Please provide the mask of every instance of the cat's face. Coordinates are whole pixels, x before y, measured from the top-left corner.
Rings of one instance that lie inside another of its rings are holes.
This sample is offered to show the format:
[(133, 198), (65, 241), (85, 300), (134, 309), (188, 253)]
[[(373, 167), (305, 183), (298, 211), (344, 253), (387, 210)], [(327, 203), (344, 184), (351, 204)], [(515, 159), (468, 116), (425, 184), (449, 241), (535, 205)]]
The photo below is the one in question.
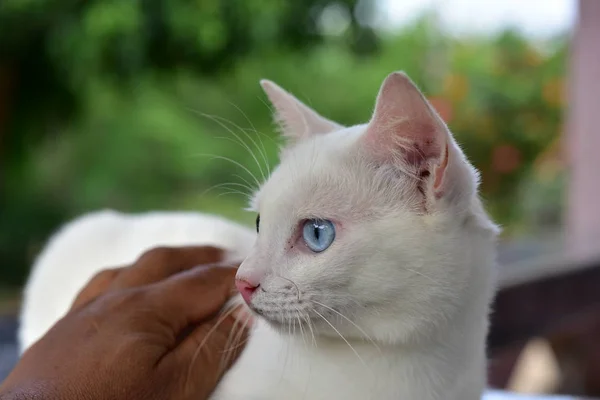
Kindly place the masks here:
[(238, 271), (238, 287), (251, 308), (278, 329), (290, 333), (339, 335), (393, 342), (410, 339), (416, 331), (423, 332), (452, 317), (473, 288), (472, 282), (489, 287), (491, 278), (484, 268), (478, 269), (479, 263), (486, 263), (492, 257), (496, 230), (482, 210), (476, 194), (477, 178), (445, 126), (414, 85), (403, 73), (393, 73), (382, 84), (372, 120), (367, 124), (346, 128), (323, 118), (271, 82), (262, 84), (278, 112), (277, 117), (289, 142), (282, 152), (281, 163), (254, 197), (252, 206), (260, 217), (258, 223), (259, 234), (255, 247)]

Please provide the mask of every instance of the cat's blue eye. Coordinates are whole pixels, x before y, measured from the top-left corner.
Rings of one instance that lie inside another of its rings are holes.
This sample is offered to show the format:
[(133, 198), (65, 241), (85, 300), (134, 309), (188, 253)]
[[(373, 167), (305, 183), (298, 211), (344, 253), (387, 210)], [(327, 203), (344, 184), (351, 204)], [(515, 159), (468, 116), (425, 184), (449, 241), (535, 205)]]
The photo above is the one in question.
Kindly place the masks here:
[(303, 227), (303, 238), (307, 246), (314, 252), (321, 252), (327, 249), (333, 242), (335, 238), (335, 226), (331, 221), (319, 219), (311, 219), (305, 221)]

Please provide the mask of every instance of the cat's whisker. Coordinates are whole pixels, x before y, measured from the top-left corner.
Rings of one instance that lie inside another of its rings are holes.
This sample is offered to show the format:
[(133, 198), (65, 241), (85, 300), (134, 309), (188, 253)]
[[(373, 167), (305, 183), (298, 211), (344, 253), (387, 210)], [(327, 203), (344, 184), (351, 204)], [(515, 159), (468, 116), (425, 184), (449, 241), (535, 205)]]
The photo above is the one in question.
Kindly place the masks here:
[(335, 313), (351, 324), (363, 335), (377, 348), (377, 350), (381, 351), (380, 347), (376, 344), (376, 343), (362, 328), (349, 318), (344, 315), (340, 312), (324, 304), (314, 300), (309, 300), (312, 302), (331, 311)]
[[(250, 146), (232, 129), (223, 122), (222, 121), (224, 120), (233, 125), (237, 127), (236, 124), (221, 117), (216, 116), (196, 111), (194, 111), (198, 114), (202, 116), (211, 120), (219, 125), (230, 133), (239, 141), (240, 145), (248, 151), (258, 167), (263, 179), (263, 180), (267, 180), (261, 165)], [(249, 137), (249, 135), (242, 130), (243, 133)]]
[[(358, 307), (364, 308), (366, 306), (358, 300), (351, 297), (346, 294), (337, 294), (332, 292), (327, 294), (327, 298), (345, 303), (351, 303)], [(323, 291), (313, 291), (307, 290), (302, 293), (306, 296), (321, 296)]]
[[(232, 124), (238, 128), (253, 144), (256, 148), (264, 163), (264, 166), (267, 172), (267, 177), (271, 175), (270, 164), (267, 155), (267, 151), (262, 140), (259, 136), (265, 137), (273, 142), (276, 147), (277, 143), (270, 137), (264, 133), (256, 130), (256, 128), (249, 129), (245, 129), (230, 121), (228, 122)], [(256, 134), (254, 138), (247, 132), (249, 131)], [(252, 122), (248, 119), (248, 120), (252, 126)], [(257, 143), (257, 142), (260, 143), (260, 148)]]
[[(254, 132), (258, 135), (257, 138), (258, 142), (260, 143), (262, 148), (264, 149), (265, 155), (267, 155), (267, 152), (262, 138), (265, 138), (271, 141), (276, 148), (278, 148), (279, 144), (270, 136), (262, 132), (255, 129)], [(267, 162), (266, 166), (270, 177), (271, 171), (270, 164), (271, 163)]]
[[(262, 98), (258, 96), (259, 101), (265, 105), (271, 115), (275, 115), (276, 111), (274, 107), (273, 107)], [(258, 132), (268, 139), (277, 147), (281, 145), (272, 137), (261, 132)], [(281, 128), (278, 124), (275, 130), (278, 130), (280, 134), (281, 132)]]
[[(260, 143), (262, 151), (261, 154), (265, 163), (266, 168), (269, 176), (271, 173), (269, 163), (267, 157), (267, 152), (263, 142), (257, 136), (256, 140)], [(250, 125), (254, 133), (261, 134), (256, 128), (250, 119), (244, 111), (238, 106), (235, 103), (231, 102), (229, 103), (236, 108), (242, 115)], [(254, 140), (248, 135), (249, 138), (255, 145), (258, 148)]]
[(234, 103), (228, 102), (232, 105), (242, 114), (249, 123), (253, 129), (244, 129), (234, 122), (225, 118), (215, 115), (211, 116), (213, 117), (231, 125), (243, 133), (245, 137), (247, 137), (254, 146), (261, 156), (265, 162), (265, 164), (268, 164), (266, 157), (266, 150), (263, 145), (262, 148), (258, 146), (254, 139), (247, 131), (247, 130), (258, 133), (258, 132), (251, 121), (243, 111), (237, 106)]
[(243, 197), (248, 197), (250, 196), (246, 193), (236, 190), (231, 190), (227, 191), (224, 191), (220, 193), (217, 197), (220, 197), (228, 195), (240, 195)]
[(313, 344), (316, 348), (317, 347), (317, 343), (315, 335), (312, 327), (312, 323), (308, 315), (305, 315), (305, 320), (307, 321), (307, 325), (311, 333)]
[(228, 317), (232, 314), (236, 307), (232, 307), (223, 312), (217, 321), (213, 326), (207, 333), (204, 338), (198, 346), (195, 351), (192, 357), (192, 361), (189, 365), (187, 373), (187, 382), (188, 382), (195, 378), (191, 375), (193, 375), (193, 367), (196, 363), (197, 358), (208, 341), (210, 337), (216, 330), (225, 320)]
[[(276, 115), (276, 111), (274, 107), (271, 106), (271, 104), (267, 103), (262, 97), (258, 96), (259, 101), (261, 101), (261, 103), (265, 105), (271, 115)], [(278, 125), (279, 129), (281, 128)]]
[(364, 361), (360, 356), (359, 354), (350, 343), (333, 324), (317, 311), (313, 309), (312, 311), (315, 313), (335, 331), (340, 337), (349, 347), (361, 362), (365, 367), (366, 365)]
[(301, 317), (302, 314), (298, 308), (296, 307), (297, 312), (296, 317), (297, 322), (298, 320), (298, 324), (300, 332), (300, 333), (305, 349), (308, 349), (308, 345), (306, 340), (304, 330), (302, 327), (303, 323)]
[[(234, 340), (232, 344), (231, 346), (223, 350), (223, 353), (230, 353), (239, 348), (240, 347), (241, 347), (248, 343), (249, 339), (250, 338), (247, 338), (243, 340)], [(245, 328), (240, 329), (243, 331)], [(226, 366), (227, 362), (225, 362), (225, 364)], [(235, 343), (237, 344), (233, 344), (233, 343)]]
[[(219, 136), (215, 139), (221, 139), (230, 141), (235, 144), (242, 147), (249, 152), (257, 165), (264, 181), (266, 179), (263, 169), (262, 171), (262, 166), (249, 147), (241, 138), (236, 137), (237, 141), (233, 138), (224, 136)], [(261, 149), (258, 149), (259, 154), (265, 163), (265, 167), (267, 171), (267, 178), (270, 174), (270, 168), (265, 154), (263, 154)], [(244, 134), (248, 135), (247, 134), (244, 130)], [(238, 128), (241, 129), (243, 128)]]
[[(243, 323), (240, 327), (234, 340), (232, 346), (228, 347), (227, 345), (223, 352), (226, 353), (225, 358), (224, 366), (226, 367), (229, 363), (230, 359), (234, 354), (234, 350), (238, 349), (239, 347), (244, 345), (249, 340), (249, 336), (243, 340), (242, 339), (243, 333), (247, 330), (249, 322), (252, 319), (252, 315), (247, 315)], [(236, 324), (233, 325), (235, 327), (238, 321), (236, 319)], [(229, 338), (228, 340), (228, 346), (229, 344)], [(232, 333), (234, 330), (232, 328)]]
[[(225, 346), (225, 350), (228, 347), (235, 332), (239, 326), (242, 333), (251, 317), (250, 313), (246, 318), (241, 326), (239, 325), (241, 321), (239, 318), (236, 318), (229, 335)], [(224, 313), (232, 310), (234, 311), (240, 308), (245, 306), (243, 302), (238, 296), (234, 296), (227, 302), (222, 311)]]
[(437, 285), (439, 285), (439, 281), (438, 283), (436, 280), (429, 276), (419, 271), (413, 269), (407, 268), (403, 268), (406, 270), (410, 272), (414, 273), (423, 277), (429, 280), (433, 283)]
[[(236, 145), (241, 147), (250, 152), (250, 153), (252, 157), (256, 163), (259, 169), (259, 172), (261, 172), (261, 176), (265, 179), (265, 176), (263, 171), (262, 170), (262, 166), (258, 163), (258, 159), (256, 159), (252, 151), (246, 143), (241, 140), (243, 139), (235, 137), (237, 138), (235, 139), (230, 137), (224, 136), (218, 136), (214, 138), (217, 139), (227, 140), (235, 144)], [(263, 157), (262, 155), (261, 153), (261, 157)]]
[(307, 346), (307, 345), (304, 334), (304, 331), (302, 327), (302, 322), (299, 315), (296, 315), (296, 318), (298, 321), (299, 328), (301, 337), (302, 337), (303, 342), (305, 346), (306, 348)]
[[(220, 366), (222, 374), (223, 374), (227, 371), (227, 367), (230, 363), (231, 359), (235, 354), (238, 349), (243, 346), (247, 343), (248, 339), (241, 340), (241, 336), (236, 336), (232, 344), (222, 352)], [(245, 330), (243, 327), (239, 329), (238, 335)]]
[[(227, 349), (230, 345), (232, 341), (233, 336), (236, 330), (236, 328), (240, 322), (238, 319), (235, 319), (234, 325), (232, 327), (230, 331), (225, 345), (225, 349)], [(220, 364), (220, 370), (223, 371), (225, 370), (227, 363), (225, 351), (224, 349), (221, 357)], [(236, 308), (236, 306), (232, 305), (231, 304), (231, 308)]]
[(240, 183), (236, 182), (228, 182), (224, 184), (223, 187), (236, 188), (240, 188), (246, 190), (248, 193), (249, 194), (254, 190), (245, 184)]
[(244, 184), (237, 183), (233, 182), (228, 182), (230, 183), (226, 183), (219, 187), (223, 187), (224, 189), (237, 190), (244, 190), (243, 194), (250, 195), (253, 191), (250, 189)]
[[(242, 113), (248, 121), (252, 127), (252, 129), (245, 129), (239, 126), (231, 121), (227, 121), (236, 127), (250, 140), (261, 156), (264, 162), (264, 165), (269, 173), (270, 175), (269, 162), (267, 156), (266, 148), (265, 148), (263, 143), (259, 137), (253, 137), (247, 132), (249, 131), (260, 135), (261, 133), (256, 130), (252, 123), (239, 107), (238, 108)], [(257, 141), (262, 145), (258, 147)]]
[(201, 193), (201, 197), (213, 190), (221, 187), (228, 188), (232, 187), (232, 186), (236, 187), (240, 187), (249, 191), (250, 192), (253, 190), (244, 184), (232, 182), (224, 182), (226, 183), (222, 183), (216, 184), (210, 187)]
[(297, 301), (300, 301), (300, 290), (296, 283), (291, 280), (280, 275), (279, 278), (283, 279), (284, 280), (289, 282), (295, 287), (297, 296)]
[[(211, 154), (196, 154), (193, 156), (206, 156), (211, 157), (211, 160), (217, 159), (221, 159), (229, 162), (241, 168), (249, 174), (253, 178), (256, 183), (257, 187), (260, 185), (258, 181), (254, 175), (244, 166), (238, 162), (232, 159), (223, 156), (219, 156)], [(242, 176), (238, 174), (233, 174), (233, 176), (238, 178), (244, 182), (245, 184), (244, 188), (248, 190), (248, 193), (244, 193), (244, 196), (250, 197), (251, 193), (255, 191), (252, 184), (246, 179)], [(240, 183), (232, 182), (227, 182), (214, 185), (204, 191), (201, 195), (204, 195), (212, 190), (216, 187), (222, 186), (229, 184), (241, 185)]]
[(296, 336), (296, 322), (294, 319), (294, 322), (292, 326), (293, 326), (293, 335)]
[[(261, 131), (255, 130), (254, 131), (255, 133), (270, 141), (275, 147), (279, 147), (280, 145), (273, 137)], [(261, 145), (263, 143), (262, 140), (260, 141)], [(266, 149), (265, 147), (265, 151), (266, 153)], [(263, 146), (264, 148), (264, 143)]]
[(237, 178), (239, 179), (247, 185), (249, 192), (253, 192), (255, 190), (252, 186), (250, 182), (248, 182), (248, 180), (242, 176), (238, 174), (233, 174), (232, 176)]
[[(269, 161), (267, 156), (267, 152), (263, 141), (260, 137), (256, 137), (256, 139), (260, 144), (262, 149), (263, 149), (265, 156), (265, 165), (267, 172), (268, 176), (270, 176), (272, 172), (271, 170)], [(268, 136), (261, 132), (254, 130), (256, 134), (268, 137)]]
[(259, 181), (253, 173), (246, 167), (242, 164), (230, 158), (223, 156), (207, 154), (198, 154), (198, 156), (207, 156), (214, 160), (214, 159), (218, 159), (222, 160), (227, 161), (241, 168), (242, 169), (252, 177), (258, 187), (260, 187), (260, 183)]

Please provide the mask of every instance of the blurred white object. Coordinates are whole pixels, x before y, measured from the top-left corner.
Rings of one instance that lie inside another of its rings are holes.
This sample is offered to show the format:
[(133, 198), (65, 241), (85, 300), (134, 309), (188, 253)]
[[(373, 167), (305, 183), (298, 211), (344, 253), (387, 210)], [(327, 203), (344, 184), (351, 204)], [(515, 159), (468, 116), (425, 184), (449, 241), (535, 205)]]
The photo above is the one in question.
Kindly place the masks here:
[(25, 289), (18, 336), (19, 348), (21, 353), (45, 334), (48, 329), (68, 311), (73, 300), (86, 283), (100, 270), (110, 267), (118, 267), (132, 263), (145, 251), (158, 246), (211, 245), (225, 249), (229, 260), (243, 261), (254, 244), (256, 233), (252, 230), (218, 216), (188, 212), (154, 212), (138, 214), (127, 214), (108, 210), (87, 214), (67, 224), (52, 237), (34, 264)]
[(561, 377), (560, 367), (553, 351), (549, 343), (545, 340), (541, 338), (536, 338), (528, 343), (520, 355), (513, 373), (508, 385), (509, 390), (524, 394), (535, 394), (554, 393), (559, 385)]

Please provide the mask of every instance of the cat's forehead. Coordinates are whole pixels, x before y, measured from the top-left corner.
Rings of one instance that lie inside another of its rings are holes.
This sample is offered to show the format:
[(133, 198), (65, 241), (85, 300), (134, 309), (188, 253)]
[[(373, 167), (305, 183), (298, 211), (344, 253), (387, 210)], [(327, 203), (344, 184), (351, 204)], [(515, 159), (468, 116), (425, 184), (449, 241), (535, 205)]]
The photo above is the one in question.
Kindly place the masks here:
[(326, 160), (332, 157), (344, 157), (355, 148), (356, 143), (365, 132), (367, 128), (367, 124), (348, 127), (322, 135), (317, 134), (293, 144), (284, 147), (280, 163), (281, 165), (288, 164), (290, 160), (299, 159), (297, 158), (305, 159), (308, 157), (316, 158), (316, 162), (320, 159)]
[(256, 194), (252, 203), (252, 208), (266, 208), (270, 209), (294, 206), (298, 210), (299, 205), (290, 203), (303, 203), (300, 208), (325, 209), (325, 198), (333, 195), (332, 190), (341, 190), (340, 182), (349, 180), (348, 172), (344, 165), (350, 163), (354, 143), (365, 129), (358, 126), (326, 134), (315, 136), (287, 148), (282, 153), (282, 158), (280, 163), (265, 183)]
[[(359, 216), (378, 204), (389, 203), (390, 199), (384, 198), (386, 195), (377, 190), (378, 182), (372, 171), (361, 158), (356, 142), (364, 132), (366, 126), (362, 125), (311, 138), (295, 145), (287, 150), (280, 163), (267, 181), (259, 190), (252, 201), (251, 208), (262, 213), (277, 213), (298, 218), (321, 217), (333, 218), (337, 216), (344, 217)], [(381, 196), (373, 196), (379, 192)]]

